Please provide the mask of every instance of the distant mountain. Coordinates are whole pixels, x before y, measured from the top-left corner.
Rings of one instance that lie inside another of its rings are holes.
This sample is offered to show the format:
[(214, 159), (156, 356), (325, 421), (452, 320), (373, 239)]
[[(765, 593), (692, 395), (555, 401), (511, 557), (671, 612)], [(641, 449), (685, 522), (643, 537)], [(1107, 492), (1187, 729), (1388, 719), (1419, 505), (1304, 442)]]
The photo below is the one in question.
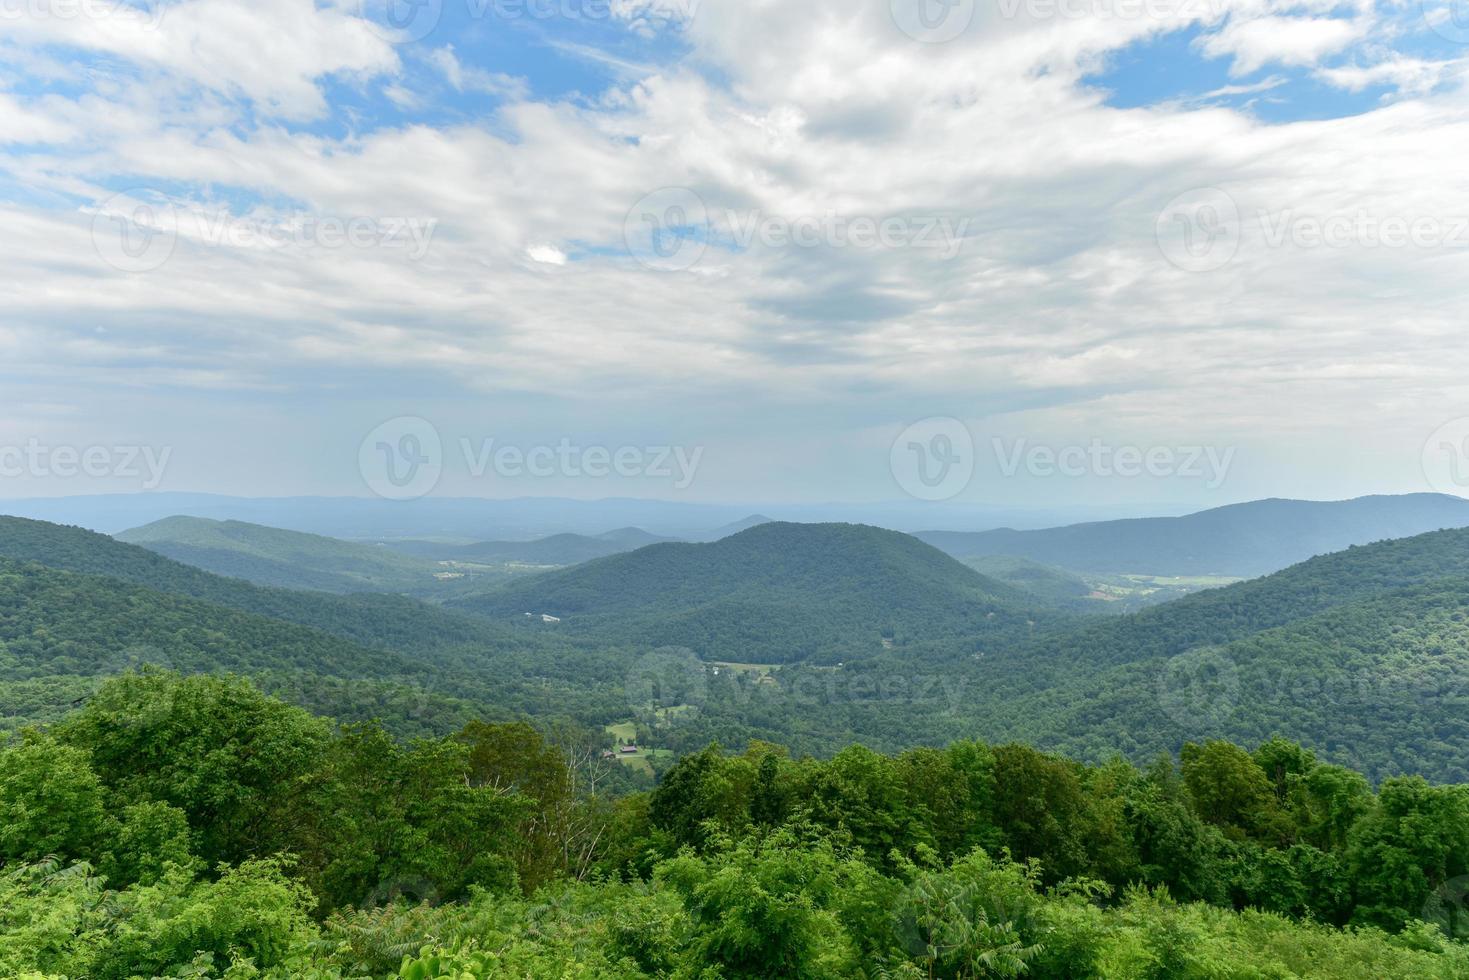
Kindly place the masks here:
[[(114, 533), (177, 515), (240, 521), (351, 540), (387, 540), (524, 541), (565, 532), (594, 536), (611, 527), (636, 526), (660, 535), (694, 540), (757, 511), (780, 513), (782, 519), (805, 522), (859, 522), (908, 530), (932, 525), (933, 505), (911, 500), (879, 504), (781, 504), (778, 512), (763, 502), (728, 505), (678, 501), (618, 498), (592, 500), (540, 497), (502, 499), (427, 497), (406, 502), (367, 497), (239, 497), (198, 493), (151, 492), (8, 500), (0, 500), (0, 513)], [(985, 529), (1004, 526), (1034, 528), (1137, 514), (1134, 509), (1090, 507), (1038, 510), (951, 505), (945, 505), (946, 526), (963, 529)]]
[(567, 630), (614, 640), (688, 647), (704, 659), (772, 663), (850, 657), (954, 638), (1024, 634), (1034, 620), (1024, 593), (983, 576), (908, 535), (860, 525), (766, 523), (711, 544), (661, 544), (514, 583), (496, 591), (453, 601), (452, 606), (495, 617), (555, 615)]
[(690, 536), (692, 540), (706, 543), (716, 541), (764, 524), (773, 523), (775, 519), (759, 514), (755, 514), (742, 519), (713, 529), (709, 531)]
[(964, 564), (987, 576), (1035, 597), (1039, 601), (1070, 608), (1080, 609), (1099, 606), (1099, 600), (1090, 599), (1095, 590), (1078, 574), (1023, 558), (1006, 555), (968, 557), (962, 560)]
[(343, 593), (371, 591), (425, 591), (435, 583), (434, 576), (445, 570), (435, 562), (381, 547), (241, 522), (177, 516), (117, 534), (118, 541), (135, 544), (180, 562), (222, 575), (243, 579), (262, 585)]
[(1372, 496), (1337, 503), (1274, 499), (1228, 506), (1182, 517), (1114, 521), (1028, 531), (1004, 529), (982, 532), (925, 531), (915, 536), (958, 558), (1004, 555), (1020, 557), (1074, 571), (1160, 575), (1253, 577), (1270, 573), (1316, 556), (1371, 542), (1412, 536), (1436, 530), (1469, 526), (1469, 500), (1435, 493), (1398, 496)]
[(639, 528), (629, 527), (594, 536), (567, 533), (530, 541), (490, 541), (464, 545), (417, 541), (384, 541), (384, 546), (395, 551), (423, 559), (490, 565), (518, 564), (553, 567), (573, 565), (674, 539), (654, 535)]

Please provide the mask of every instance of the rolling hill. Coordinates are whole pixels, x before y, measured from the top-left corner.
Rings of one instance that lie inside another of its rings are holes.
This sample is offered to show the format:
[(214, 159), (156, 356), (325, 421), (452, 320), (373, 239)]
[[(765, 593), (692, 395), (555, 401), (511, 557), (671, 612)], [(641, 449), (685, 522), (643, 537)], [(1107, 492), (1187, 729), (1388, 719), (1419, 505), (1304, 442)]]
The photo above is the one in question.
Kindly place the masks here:
[(171, 559), (221, 575), (243, 579), (266, 586), (345, 593), (372, 591), (428, 591), (436, 582), (434, 575), (444, 570), (435, 561), (403, 554), (386, 548), (242, 522), (176, 516), (114, 535), (119, 541), (139, 545)]
[(212, 574), (94, 532), (36, 521), (0, 518), (0, 728), (51, 718), (94, 687), (98, 676), (151, 663), (192, 671), (241, 671), (290, 700), (345, 720), (382, 719), (397, 732), (411, 734), (449, 731), (470, 719), (549, 714), (599, 726), (626, 714), (620, 684), (635, 653), (611, 647), (588, 648), (557, 637), (520, 634), (477, 617), (397, 595), (369, 594), (347, 596), (264, 587)]
[(981, 532), (928, 531), (915, 536), (958, 558), (1004, 555), (1020, 557), (1074, 571), (1101, 573), (1139, 573), (1164, 576), (1213, 575), (1246, 578), (1269, 574), (1315, 556), (1381, 540), (1408, 537), (1436, 530), (1469, 526), (1469, 500), (1440, 494), (1372, 496), (1337, 503), (1273, 499), (1228, 506), (1177, 518), (1152, 518), (1092, 523), (1029, 531), (1003, 529)]
[(648, 644), (687, 646), (705, 660), (774, 663), (871, 655), (884, 649), (961, 637), (994, 637), (1028, 632), (1036, 617), (1024, 592), (985, 577), (908, 535), (859, 525), (765, 523), (710, 544), (661, 544), (510, 584), (496, 591), (452, 601), (454, 607), (504, 619), (532, 614), (557, 616), (565, 629), (581, 634)]

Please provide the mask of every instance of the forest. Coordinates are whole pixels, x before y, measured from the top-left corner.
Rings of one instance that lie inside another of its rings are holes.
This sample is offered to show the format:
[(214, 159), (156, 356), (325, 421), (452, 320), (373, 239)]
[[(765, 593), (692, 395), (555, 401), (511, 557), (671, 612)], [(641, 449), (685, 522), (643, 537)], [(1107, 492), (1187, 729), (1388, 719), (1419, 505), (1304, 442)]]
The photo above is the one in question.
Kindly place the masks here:
[(1435, 786), (1416, 776), (1371, 782), (1279, 737), (1252, 747), (1207, 740), (1140, 768), (1119, 758), (1091, 766), (1022, 746), (967, 741), (888, 756), (854, 745), (823, 761), (760, 742), (733, 754), (713, 745), (680, 759), (653, 791), (620, 790), (597, 751), (568, 732), (472, 721), (448, 737), (397, 740), (375, 724), (338, 724), (272, 698), (237, 676), (176, 674), (149, 668), (117, 676), (55, 725), (21, 731), (0, 752), (0, 974), (25, 978), (186, 976), (231, 978), (628, 977), (1463, 977), (1469, 970), (1464, 894), (1469, 880), (1469, 786)]

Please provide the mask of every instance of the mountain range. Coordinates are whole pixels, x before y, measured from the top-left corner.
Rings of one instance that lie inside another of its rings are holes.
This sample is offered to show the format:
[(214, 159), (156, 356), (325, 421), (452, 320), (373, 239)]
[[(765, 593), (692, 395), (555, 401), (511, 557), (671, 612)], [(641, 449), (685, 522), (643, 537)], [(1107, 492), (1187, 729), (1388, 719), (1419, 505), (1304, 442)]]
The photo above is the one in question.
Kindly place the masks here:
[(849, 658), (968, 633), (988, 636), (1029, 630), (1037, 618), (1047, 617), (1025, 593), (982, 575), (906, 534), (858, 525), (809, 525), (771, 522), (760, 524), (710, 544), (665, 543), (520, 581), (486, 593), (451, 600), (452, 607), (496, 618), (553, 616), (572, 632), (652, 645), (688, 647), (704, 660), (768, 663)]
[(1138, 573), (1161, 576), (1223, 576), (1245, 578), (1268, 574), (1313, 557), (1356, 545), (1443, 529), (1469, 526), (1469, 500), (1441, 494), (1373, 496), (1335, 502), (1272, 499), (1232, 505), (1183, 516), (1087, 523), (1040, 530), (1000, 529), (982, 532), (928, 531), (915, 535), (955, 557), (1014, 556), (1074, 571), (1101, 573)]
[[(1017, 739), (1095, 760), (1119, 752), (1140, 761), (1206, 736), (1256, 742), (1278, 732), (1378, 777), (1403, 771), (1469, 781), (1469, 537), (1469, 529), (1451, 529), (1345, 548), (1256, 579), (1198, 593), (1134, 614), (1104, 617), (1066, 611), (1077, 583), (1025, 560), (990, 563), (996, 571), (1039, 583), (1029, 591), (980, 573), (910, 535), (860, 525), (763, 523), (713, 543), (659, 543), (432, 603), (392, 594), (345, 595), (267, 587), (212, 573), (83, 529), (0, 517), (0, 714), (4, 728), (53, 717), (108, 673), (156, 661), (185, 670), (234, 670), (345, 720), (384, 716), (401, 733), (436, 731), (471, 716), (561, 718), (597, 728), (630, 718), (664, 726), (660, 739), (677, 750), (763, 739), (822, 754), (857, 740), (882, 748), (944, 743), (958, 738)], [(627, 685), (650, 650), (683, 647), (688, 664), (733, 668), (702, 675), (699, 699), (655, 719)]]

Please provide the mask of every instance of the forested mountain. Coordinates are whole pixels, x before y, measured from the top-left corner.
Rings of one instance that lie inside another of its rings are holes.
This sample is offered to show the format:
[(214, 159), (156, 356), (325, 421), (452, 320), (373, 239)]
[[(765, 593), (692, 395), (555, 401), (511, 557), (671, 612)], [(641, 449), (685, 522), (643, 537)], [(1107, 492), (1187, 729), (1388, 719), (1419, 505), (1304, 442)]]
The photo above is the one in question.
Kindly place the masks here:
[(395, 551), (425, 559), (492, 565), (521, 564), (536, 566), (567, 566), (626, 552), (652, 544), (674, 540), (629, 527), (594, 536), (567, 533), (530, 541), (491, 541), (460, 545), (408, 540), (386, 540), (382, 545)]
[(1068, 608), (1086, 608), (1094, 590), (1080, 575), (1028, 559), (1005, 555), (971, 557), (962, 559), (962, 563), (990, 578), (1006, 584), (1046, 602)]
[(770, 663), (822, 660), (829, 662), (958, 637), (1023, 635), (1034, 626), (1036, 604), (1016, 589), (987, 578), (909, 536), (866, 526), (766, 523), (711, 544), (663, 544), (522, 581), (482, 595), (455, 600), (453, 606), (496, 618), (551, 615), (571, 632), (650, 644), (686, 646), (706, 660)]
[(916, 536), (958, 558), (1010, 554), (1076, 571), (1160, 575), (1217, 575), (1246, 578), (1268, 574), (1318, 555), (1386, 539), (1407, 537), (1435, 530), (1469, 526), (1469, 500), (1437, 493), (1394, 496), (1375, 496), (1337, 502), (1265, 500), (1223, 507), (1183, 517), (1111, 521), (1029, 531), (1003, 529), (976, 533), (940, 531), (921, 532)]
[(1136, 614), (1051, 626), (1015, 643), (970, 638), (925, 649), (919, 657), (888, 654), (850, 663), (834, 675), (788, 666), (761, 684), (724, 676), (711, 680), (682, 747), (690, 748), (711, 737), (781, 740), (816, 752), (848, 740), (892, 748), (918, 741), (930, 745), (972, 735), (1060, 748), (1095, 761), (1119, 752), (1139, 762), (1203, 736), (1263, 739), (1277, 733), (1301, 741), (1325, 758), (1365, 770), (1375, 778), (1414, 771), (1450, 780), (1469, 779), (1464, 760), (1469, 731), (1462, 722), (1469, 685), (1469, 530), (1454, 530), (1356, 548), (1303, 563), (1273, 576), (1195, 595)]
[(0, 558), (6, 565), (3, 613), (22, 650), (0, 680), (0, 713), (7, 725), (47, 718), (92, 689), (98, 677), (147, 664), (173, 665), (186, 670), (232, 669), (247, 673), (298, 703), (353, 720), (381, 718), (398, 732), (441, 732), (476, 715), (497, 718), (514, 712), (572, 719), (597, 726), (621, 717), (627, 709), (620, 685), (637, 652), (606, 645), (581, 647), (554, 637), (515, 634), (481, 618), (396, 595), (343, 596), (268, 588), (217, 576), (94, 532), (15, 518), (0, 518)]
[(446, 570), (436, 562), (376, 546), (240, 522), (176, 516), (114, 535), (117, 540), (141, 546), (176, 561), (219, 574), (269, 586), (346, 593), (377, 591), (427, 593), (436, 583), (435, 575)]

